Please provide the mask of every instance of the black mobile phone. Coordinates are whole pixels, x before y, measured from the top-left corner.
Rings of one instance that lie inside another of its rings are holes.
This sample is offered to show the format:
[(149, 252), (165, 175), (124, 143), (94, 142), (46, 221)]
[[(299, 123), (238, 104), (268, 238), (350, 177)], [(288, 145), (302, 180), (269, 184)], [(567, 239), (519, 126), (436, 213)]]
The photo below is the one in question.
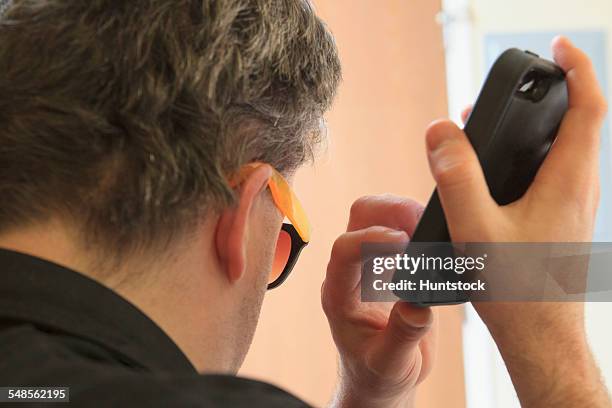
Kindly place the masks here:
[[(553, 62), (540, 58), (537, 54), (513, 48), (506, 51), (496, 60), (489, 73), (466, 124), (464, 130), (477, 154), (492, 196), (500, 206), (518, 199), (525, 193), (553, 143), (568, 105), (567, 87), (564, 72)], [(438, 194), (434, 191), (410, 242), (432, 243), (450, 242), (449, 232)], [(421, 293), (417, 303), (426, 305), (463, 303), (469, 299), (466, 293)], [(413, 301), (405, 292), (395, 292), (402, 299)], [(443, 276), (446, 272), (435, 272), (442, 281), (453, 276)], [(399, 271), (393, 280), (401, 278)]]

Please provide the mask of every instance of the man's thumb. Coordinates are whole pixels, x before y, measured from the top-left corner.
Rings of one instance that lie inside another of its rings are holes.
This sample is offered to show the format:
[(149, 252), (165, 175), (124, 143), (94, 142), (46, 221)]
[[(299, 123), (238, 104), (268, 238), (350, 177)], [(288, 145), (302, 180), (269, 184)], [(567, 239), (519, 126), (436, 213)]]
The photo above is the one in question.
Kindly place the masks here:
[(428, 158), (432, 174), (437, 184), (437, 189), (448, 224), (451, 235), (455, 239), (454, 231), (464, 231), (475, 223), (482, 214), (490, 213), (490, 208), (497, 205), (490, 195), (479, 161), (473, 148), (464, 132), (451, 121), (447, 120), (442, 120), (433, 123), (427, 130), (426, 139)]
[(405, 302), (397, 302), (391, 311), (388, 322), (380, 342), (374, 350), (368, 363), (371, 369), (381, 375), (390, 377), (397, 376), (405, 376), (413, 370), (419, 373), (422, 357), (418, 350), (420, 340), (429, 332), (433, 323), (433, 315), (430, 308), (421, 308)]

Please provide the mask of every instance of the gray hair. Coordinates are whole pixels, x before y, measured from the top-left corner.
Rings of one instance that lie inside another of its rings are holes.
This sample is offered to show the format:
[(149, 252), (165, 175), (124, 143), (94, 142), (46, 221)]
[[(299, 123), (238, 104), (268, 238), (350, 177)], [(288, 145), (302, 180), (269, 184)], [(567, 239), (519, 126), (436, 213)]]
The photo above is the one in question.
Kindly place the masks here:
[(332, 36), (305, 0), (147, 0), (118, 2), (110, 0), (16, 0), (0, 22), (0, 231), (59, 215), (75, 224), (84, 235), (83, 241), (117, 257), (128, 252), (164, 248), (204, 214), (232, 204), (235, 196), (227, 181), (227, 176), (249, 161), (264, 161), (287, 173), (309, 159), (320, 138), (320, 119), (331, 103), (340, 78), (340, 64)]

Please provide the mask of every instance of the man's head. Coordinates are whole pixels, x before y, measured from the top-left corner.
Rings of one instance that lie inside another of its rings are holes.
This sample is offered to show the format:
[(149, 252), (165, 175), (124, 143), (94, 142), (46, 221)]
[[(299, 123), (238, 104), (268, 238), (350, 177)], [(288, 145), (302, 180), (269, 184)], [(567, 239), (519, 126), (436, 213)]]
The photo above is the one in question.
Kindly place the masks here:
[[(30, 251), (87, 273), (120, 291), (151, 314), (200, 365), (207, 364), (214, 369), (234, 369), (241, 362), (255, 327), (282, 219), (265, 186), (272, 173), (270, 166), (260, 166), (237, 186), (230, 185), (230, 178), (247, 162), (265, 162), (288, 176), (310, 158), (320, 136), (322, 115), (330, 105), (340, 77), (339, 63), (332, 37), (305, 0), (240, 0), (44, 1), (16, 0), (0, 20), (0, 245)], [(189, 310), (207, 322), (199, 327), (184, 327), (199, 322), (179, 321), (174, 314)], [(209, 363), (195, 353), (199, 343), (217, 354), (219, 361)], [(68, 256), (44, 252), (58, 244)], [(201, 335), (204, 327), (218, 331), (205, 338)], [(226, 338), (210, 339), (217, 334)]]

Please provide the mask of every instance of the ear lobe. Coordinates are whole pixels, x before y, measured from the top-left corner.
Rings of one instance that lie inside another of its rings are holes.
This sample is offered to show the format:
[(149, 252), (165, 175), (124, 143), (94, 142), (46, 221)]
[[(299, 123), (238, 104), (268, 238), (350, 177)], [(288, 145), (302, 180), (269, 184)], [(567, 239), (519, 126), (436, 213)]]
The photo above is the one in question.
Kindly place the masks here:
[(223, 272), (230, 283), (238, 281), (245, 273), (247, 261), (246, 248), (247, 239), (249, 234), (249, 218), (252, 206), (256, 199), (267, 186), (268, 181), (272, 175), (272, 168), (268, 165), (262, 165), (253, 171), (242, 183), (237, 193), (237, 201), (234, 205), (223, 210), (220, 215), (217, 226), (215, 240), (218, 258)]

